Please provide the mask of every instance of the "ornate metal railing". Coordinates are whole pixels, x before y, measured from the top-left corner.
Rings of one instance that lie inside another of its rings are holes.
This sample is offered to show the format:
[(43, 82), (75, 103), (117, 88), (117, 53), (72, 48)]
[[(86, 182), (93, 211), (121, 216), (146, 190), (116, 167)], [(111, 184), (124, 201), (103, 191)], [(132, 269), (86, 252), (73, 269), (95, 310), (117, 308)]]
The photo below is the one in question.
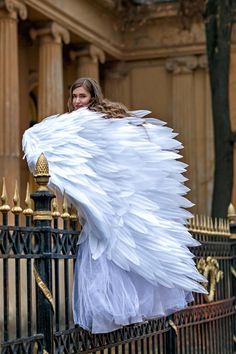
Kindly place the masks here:
[[(192, 250), (195, 255), (198, 268), (208, 279), (209, 296), (196, 294), (194, 304), (183, 311), (178, 312), (167, 318), (158, 319), (135, 325), (130, 325), (112, 333), (95, 335), (74, 326), (72, 318), (71, 303), (73, 280), (73, 270), (79, 233), (79, 227), (76, 212), (69, 206), (64, 198), (62, 212), (59, 212), (54, 196), (46, 187), (49, 176), (46, 164), (42, 156), (39, 161), (36, 178), (40, 188), (30, 196), (34, 202), (34, 212), (32, 207), (28, 189), (26, 199), (26, 209), (20, 208), (17, 187), (15, 192), (13, 209), (8, 206), (5, 186), (3, 182), (2, 203), (0, 210), (2, 221), (0, 229), (0, 353), (73, 353), (142, 354), (146, 353), (159, 354), (233, 354), (235, 350), (235, 317), (236, 237), (236, 223), (218, 219), (214, 222), (210, 219), (196, 217), (189, 225), (190, 232), (202, 245)], [(14, 226), (8, 225), (8, 220), (12, 214), (14, 219)]]

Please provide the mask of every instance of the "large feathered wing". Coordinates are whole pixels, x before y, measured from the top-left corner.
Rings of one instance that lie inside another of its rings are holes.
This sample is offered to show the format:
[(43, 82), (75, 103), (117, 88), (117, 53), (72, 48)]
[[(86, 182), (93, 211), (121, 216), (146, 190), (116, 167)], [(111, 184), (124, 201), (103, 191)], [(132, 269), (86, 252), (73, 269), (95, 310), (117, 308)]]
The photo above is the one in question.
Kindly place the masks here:
[(55, 187), (67, 195), (77, 208), (80, 217), (84, 225), (80, 244), (88, 237), (92, 257), (97, 260), (105, 251), (106, 257), (123, 269), (137, 273), (154, 284), (160, 284), (171, 288), (176, 287), (192, 291), (205, 292), (205, 289), (197, 282), (206, 280), (196, 270), (193, 259), (188, 247), (198, 245), (184, 226), (190, 214), (184, 208), (192, 205), (185, 197), (187, 190), (183, 183), (185, 179), (182, 174), (187, 166), (178, 160), (180, 157), (177, 151), (181, 148), (181, 144), (173, 138), (177, 135), (160, 120), (148, 118), (140, 118), (145, 112), (136, 111), (134, 117), (105, 119), (102, 115), (84, 108), (70, 113), (49, 117), (26, 131), (23, 138), (23, 147), (30, 169), (34, 171), (37, 159), (42, 151), (49, 162), (50, 176), (50, 186)]

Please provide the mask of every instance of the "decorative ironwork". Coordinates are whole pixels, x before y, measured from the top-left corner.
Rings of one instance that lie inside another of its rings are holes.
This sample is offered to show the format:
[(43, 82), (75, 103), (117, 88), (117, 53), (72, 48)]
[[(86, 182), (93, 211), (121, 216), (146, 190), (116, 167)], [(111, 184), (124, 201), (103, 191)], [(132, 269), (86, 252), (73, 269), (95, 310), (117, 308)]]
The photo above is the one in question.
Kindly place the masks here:
[(70, 217), (70, 215), (68, 211), (68, 201), (66, 195), (64, 195), (63, 200), (63, 213), (61, 215), (62, 219), (69, 219)]
[(7, 197), (6, 186), (5, 179), (3, 176), (2, 192), (1, 198), (2, 204), (2, 206), (0, 206), (0, 211), (3, 213), (8, 213), (6, 212), (10, 211), (10, 207), (7, 203)]
[[(207, 302), (211, 302), (214, 300), (216, 289), (216, 283), (218, 283), (222, 278), (223, 280), (223, 273), (219, 268), (219, 264), (217, 260), (216, 259), (209, 256), (206, 259), (202, 258), (198, 261), (197, 268), (199, 272), (203, 274), (206, 279), (209, 279), (209, 286), (208, 294), (204, 294), (204, 297)], [(204, 284), (204, 285), (208, 290), (208, 285)]]
[[(55, 347), (58, 349), (58, 353), (89, 353), (93, 352), (100, 353), (106, 348), (115, 349), (117, 354), (119, 352), (119, 348), (122, 348), (129, 343), (134, 345), (124, 352), (131, 354), (135, 353), (144, 353), (144, 348), (142, 348), (142, 341), (146, 341), (146, 346), (151, 346), (154, 337), (156, 341), (160, 340), (163, 344), (167, 342), (167, 337), (170, 333), (170, 327), (167, 319), (163, 318), (162, 319), (147, 321), (143, 323), (127, 326), (119, 330), (110, 333), (102, 334), (92, 334), (78, 327), (55, 333), (54, 338)], [(163, 346), (163, 353), (171, 353), (165, 351)]]
[(227, 216), (230, 223), (231, 224), (235, 224), (236, 220), (236, 211), (234, 206), (231, 202), (228, 208), (228, 212)]
[(236, 279), (236, 270), (232, 265), (230, 268), (232, 274)]
[(20, 199), (19, 195), (18, 184), (16, 180), (15, 189), (14, 196), (13, 198), (14, 206), (11, 210), (13, 214), (17, 215), (21, 213), (22, 212), (22, 208), (20, 206)]
[(48, 300), (51, 305), (53, 312), (54, 310), (54, 302), (53, 297), (51, 291), (50, 291), (45, 283), (40, 276), (37, 270), (35, 265), (34, 264), (33, 272), (36, 282), (38, 286), (44, 295), (47, 300)]
[(189, 224), (188, 225), (189, 231), (193, 233), (197, 233), (207, 235), (218, 235), (230, 237), (231, 236), (229, 220), (220, 218), (213, 220), (211, 217), (201, 216), (196, 215), (195, 217), (189, 220)]
[[(108, 353), (142, 354), (147, 353), (154, 354), (189, 354), (195, 352), (199, 354), (233, 354), (236, 329), (235, 322), (235, 278), (236, 270), (235, 255), (236, 245), (229, 228), (235, 231), (235, 225), (223, 219), (214, 220), (198, 216), (189, 223), (189, 230), (194, 238), (201, 242), (201, 246), (191, 249), (195, 256), (199, 268), (204, 275), (209, 278), (209, 296), (206, 300), (202, 294), (195, 294), (195, 304), (170, 316), (124, 327), (120, 330), (105, 334), (92, 334), (78, 327), (74, 327), (71, 310), (71, 293), (73, 277), (73, 269), (77, 251), (77, 245), (80, 232), (76, 227), (78, 218), (77, 211), (72, 207), (68, 209), (68, 204), (64, 197), (62, 219), (61, 221), (55, 198), (51, 214), (51, 202), (54, 196), (46, 187), (49, 176), (44, 157), (42, 157), (37, 172), (40, 188), (30, 196), (35, 200), (35, 212), (41, 218), (35, 218), (33, 226), (31, 205), (28, 184), (26, 195), (26, 208), (22, 211), (25, 218), (25, 226), (19, 226), (20, 203), (18, 189), (14, 196), (14, 226), (9, 226), (7, 218), (10, 208), (7, 203), (7, 198), (5, 180), (3, 184), (0, 211), (4, 217), (0, 229), (0, 265), (1, 269), (0, 286), (3, 290), (3, 310), (0, 314), (0, 322), (3, 329), (0, 333), (0, 353), (47, 354)], [(59, 223), (63, 223), (62, 229), (57, 228)], [(53, 216), (53, 226), (49, 217)], [(20, 299), (25, 301), (24, 307)], [(13, 283), (14, 295), (11, 289)], [(35, 279), (37, 284), (34, 289)]]
[(178, 334), (178, 329), (174, 322), (171, 320), (169, 320), (169, 324), (174, 330), (176, 334), (177, 336)]
[(39, 334), (31, 337), (23, 337), (19, 339), (13, 340), (6, 342), (0, 343), (1, 354), (17, 353), (24, 354), (42, 354), (44, 353), (43, 346), (43, 334)]
[(30, 182), (27, 182), (26, 195), (25, 201), (26, 207), (23, 211), (23, 214), (27, 216), (31, 216), (33, 215), (32, 204), (30, 196), (29, 183)]
[(49, 172), (49, 168), (48, 163), (43, 153), (42, 152), (38, 159), (36, 165), (36, 173), (34, 176), (36, 182), (39, 186), (38, 190), (41, 191), (46, 191), (49, 189), (45, 186), (47, 186), (50, 176)]

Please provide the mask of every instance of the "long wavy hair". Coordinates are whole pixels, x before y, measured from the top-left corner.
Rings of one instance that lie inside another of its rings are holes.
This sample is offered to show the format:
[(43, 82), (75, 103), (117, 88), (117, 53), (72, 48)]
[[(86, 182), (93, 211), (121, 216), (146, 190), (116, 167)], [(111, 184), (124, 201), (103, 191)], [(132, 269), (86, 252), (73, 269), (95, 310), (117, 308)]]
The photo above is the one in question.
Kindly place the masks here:
[(92, 111), (104, 113), (104, 118), (122, 118), (131, 115), (128, 110), (126, 106), (121, 103), (117, 102), (113, 102), (107, 99), (104, 99), (101, 88), (97, 81), (93, 79), (88, 77), (83, 77), (85, 78), (80, 78), (74, 82), (70, 88), (69, 94), (68, 105), (67, 103), (69, 112), (71, 112), (74, 110), (73, 103), (73, 92), (77, 87), (82, 87), (91, 94), (91, 100), (87, 108)]

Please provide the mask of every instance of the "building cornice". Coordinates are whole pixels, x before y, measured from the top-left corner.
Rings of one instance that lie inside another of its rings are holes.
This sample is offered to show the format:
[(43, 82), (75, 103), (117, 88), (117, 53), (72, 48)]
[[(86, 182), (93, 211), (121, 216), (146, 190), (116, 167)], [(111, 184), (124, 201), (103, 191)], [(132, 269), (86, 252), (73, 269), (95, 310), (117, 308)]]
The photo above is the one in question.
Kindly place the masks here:
[[(106, 52), (118, 59), (122, 56), (122, 47), (121, 36), (115, 28), (115, 19), (111, 15), (104, 18), (98, 13), (96, 8), (89, 0), (73, 1), (74, 11), (73, 13), (66, 13), (64, 8), (59, 6), (60, 2), (58, 0), (58, 7), (56, 1), (48, 0), (39, 1), (37, 0), (24, 0), (24, 3), (35, 10), (40, 12), (51, 20), (56, 22), (68, 30), (85, 40), (96, 45), (101, 48)], [(93, 20), (96, 21), (96, 26), (93, 26)], [(111, 37), (111, 33), (115, 38), (115, 42)], [(86, 14), (90, 14), (89, 18)]]
[[(149, 17), (147, 16), (144, 23), (133, 23), (137, 28), (133, 32), (131, 27), (124, 33), (119, 27), (120, 19), (119, 21), (118, 10), (101, 12), (101, 1), (83, 0), (79, 1), (75, 0), (70, 0), (70, 11), (64, 11), (67, 9), (66, 4), (63, 8), (60, 1), (46, 0), (41, 1), (35, 0), (24, 0), (24, 3), (49, 19), (56, 22), (60, 25), (76, 35), (85, 42), (95, 45), (103, 51), (116, 59), (128, 61), (146, 59), (162, 58), (181, 54), (188, 55), (205, 53), (205, 40), (204, 25), (199, 23), (194, 24), (190, 30), (183, 30), (177, 16), (178, 12), (178, 8), (176, 4), (161, 4), (155, 7), (155, 11), (143, 9), (143, 11), (149, 11)], [(110, 4), (110, 10), (115, 5), (115, 1), (111, 0), (107, 0), (104, 8)], [(142, 17), (142, 12), (140, 12), (140, 16)]]

